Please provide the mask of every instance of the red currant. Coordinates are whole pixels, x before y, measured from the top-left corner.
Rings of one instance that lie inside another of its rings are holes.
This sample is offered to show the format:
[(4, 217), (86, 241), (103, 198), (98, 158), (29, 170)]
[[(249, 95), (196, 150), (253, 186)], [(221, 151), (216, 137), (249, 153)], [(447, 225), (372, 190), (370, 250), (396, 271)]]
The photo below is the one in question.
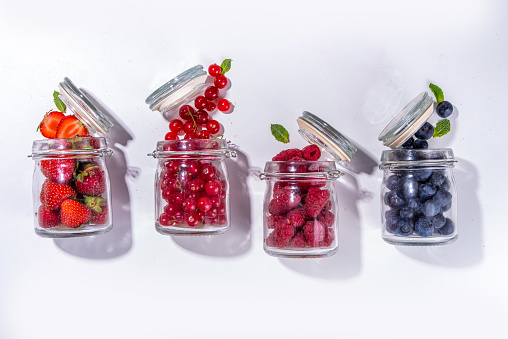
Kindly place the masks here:
[(184, 125), (182, 121), (178, 119), (172, 119), (169, 124), (169, 128), (171, 132), (178, 133), (182, 131)]
[(208, 132), (213, 135), (219, 132), (220, 130), (220, 124), (218, 121), (214, 120), (209, 120), (209, 121), (206, 125)]
[(161, 226), (169, 226), (170, 222), (173, 219), (170, 216), (165, 213), (162, 213), (159, 217), (159, 222)]
[(185, 140), (192, 139), (198, 139), (197, 135), (194, 133), (189, 133), (185, 134), (184, 138)]
[(210, 100), (214, 100), (218, 98), (219, 92), (218, 88), (214, 86), (209, 86), (205, 91), (204, 95), (206, 99)]
[(206, 110), (210, 112), (214, 111), (216, 107), (216, 104), (215, 103), (211, 101), (207, 101), (206, 106)]
[(210, 196), (214, 196), (218, 195), (221, 191), (221, 187), (220, 182), (216, 180), (214, 180), (207, 182), (205, 185), (205, 189), (206, 193)]
[(197, 110), (198, 109), (204, 109), (206, 106), (207, 99), (203, 96), (199, 96), (195, 98), (194, 104)]
[(201, 171), (201, 166), (199, 162), (197, 161), (192, 161), (188, 164), (187, 169), (187, 170), (190, 174), (194, 175), (198, 175)]
[(231, 106), (231, 103), (226, 99), (222, 99), (218, 102), (217, 106), (218, 108), (221, 112), (225, 112), (229, 110)]
[(199, 177), (190, 182), (189, 185), (189, 190), (192, 191), (201, 191), (205, 189), (205, 181)]
[[(179, 205), (182, 205), (184, 201), (184, 197), (183, 193), (179, 192), (173, 192), (169, 197), (168, 201)], [(213, 200), (212, 203), (213, 205)]]
[(186, 120), (190, 120), (192, 115), (194, 114), (194, 109), (192, 106), (188, 105), (183, 105), (179, 110), (179, 115), (182, 119)]
[(196, 200), (192, 198), (186, 198), (183, 205), (185, 211), (188, 212), (194, 211), (197, 207), (196, 206)]
[(209, 120), (209, 116), (207, 112), (203, 110), (198, 110), (196, 113), (195, 122), (200, 125), (206, 124)]
[(228, 83), (228, 80), (226, 76), (222, 75), (217, 75), (214, 81), (215, 88), (216, 86), (218, 89), (222, 89), (226, 87)]
[(215, 178), (216, 172), (215, 167), (212, 165), (209, 164), (207, 165), (202, 166), (200, 176), (203, 180), (208, 181), (212, 180)]
[(198, 199), (197, 204), (197, 208), (201, 211), (205, 212), (209, 211), (212, 207), (211, 199), (205, 196)]
[(193, 121), (188, 121), (184, 124), (183, 129), (183, 130), (186, 134), (195, 133), (196, 129), (196, 126)]
[(194, 211), (189, 213), (185, 216), (185, 222), (186, 222), (188, 226), (193, 227), (198, 225), (201, 219), (197, 212)]
[(166, 133), (165, 138), (165, 140), (178, 140), (178, 136), (177, 133), (173, 132), (169, 131), (171, 132)]
[(214, 77), (218, 75), (222, 72), (222, 67), (216, 64), (213, 64), (209, 66), (208, 71), (209, 75)]
[(180, 206), (175, 203), (169, 202), (164, 208), (164, 213), (165, 213), (170, 216), (172, 216), (176, 214), (176, 212), (180, 211)]
[(208, 130), (204, 129), (200, 131), (199, 131), (197, 135), (199, 137), (197, 138), (204, 139), (210, 139), (210, 132), (209, 134)]

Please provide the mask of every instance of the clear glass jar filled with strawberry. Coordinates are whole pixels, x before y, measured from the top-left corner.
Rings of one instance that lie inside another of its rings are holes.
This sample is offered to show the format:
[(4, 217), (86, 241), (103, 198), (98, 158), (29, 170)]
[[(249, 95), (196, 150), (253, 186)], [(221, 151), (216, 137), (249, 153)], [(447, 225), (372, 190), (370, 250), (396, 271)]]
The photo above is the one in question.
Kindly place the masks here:
[(207, 73), (200, 64), (180, 74), (162, 86), (149, 96), (146, 101), (152, 110), (159, 111), (169, 123), (168, 130), (163, 141), (158, 141), (156, 150), (149, 155), (159, 159), (155, 177), (155, 224), (157, 232), (165, 234), (202, 235), (221, 234), (230, 227), (229, 196), (229, 183), (225, 163), (226, 158), (235, 157), (236, 153), (228, 149), (228, 143), (224, 137), (224, 128), (214, 117), (217, 112), (228, 113), (233, 112), (233, 106), (225, 97), (227, 89), (231, 86), (224, 74), (231, 68), (231, 60), (227, 59), (220, 65), (214, 64), (209, 66)]
[[(337, 233), (338, 229), (338, 207), (334, 181), (344, 174), (335, 165), (350, 161), (357, 150), (352, 143), (334, 128), (312, 113), (304, 112), (297, 120), (300, 135), (311, 144), (301, 149), (294, 148), (283, 150), (266, 163), (264, 171), (259, 177), (267, 182), (267, 188), (265, 193), (263, 214), (264, 226), (264, 251), (272, 256), (301, 258), (324, 257), (332, 255), (338, 251)], [(271, 125), (272, 133), (280, 142), (289, 143), (289, 133), (280, 125)]]
[[(451, 243), (457, 238), (457, 194), (453, 169), (456, 162), (452, 148), (431, 148), (432, 143), (449, 132), (451, 127), (450, 117), (454, 110), (453, 105), (444, 99), (442, 89), (430, 83), (437, 102), (437, 107), (431, 96), (425, 91), (416, 97), (393, 118), (379, 136), (384, 145), (392, 148), (382, 152), (380, 168), (384, 173), (381, 191), (382, 221), (382, 238), (391, 245), (417, 246), (440, 245)], [(434, 125), (430, 121), (437, 116), (438, 122)]]
[(109, 119), (87, 99), (87, 97), (66, 77), (59, 85), (60, 92), (54, 92), (53, 97), (57, 109), (46, 113), (37, 129), (46, 139), (34, 141), (31, 156), (35, 161), (32, 187), (35, 222), (35, 232), (44, 237), (58, 238), (91, 235), (107, 232), (112, 226), (110, 183), (105, 158), (111, 156), (112, 152), (108, 147), (105, 135), (113, 125)]

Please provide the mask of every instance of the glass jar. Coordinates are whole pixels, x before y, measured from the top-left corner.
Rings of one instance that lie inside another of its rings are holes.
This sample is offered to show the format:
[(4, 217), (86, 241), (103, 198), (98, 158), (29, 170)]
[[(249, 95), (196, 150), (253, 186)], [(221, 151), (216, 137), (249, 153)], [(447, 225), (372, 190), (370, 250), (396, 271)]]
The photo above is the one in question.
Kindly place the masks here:
[(384, 145), (393, 148), (382, 152), (380, 169), (384, 170), (381, 197), (382, 238), (387, 242), (394, 245), (405, 245), (418, 246), (448, 244), (454, 241), (457, 237), (457, 196), (453, 171), (455, 161), (453, 152), (450, 148), (428, 149), (405, 149), (401, 147), (431, 116), (434, 111), (434, 102), (427, 92), (423, 92), (415, 98), (394, 118), (380, 134), (379, 139)]
[(59, 97), (81, 122), (86, 126), (90, 136), (83, 137), (37, 140), (33, 142), (31, 157), (35, 160), (32, 189), (35, 220), (35, 231), (39, 236), (54, 238), (72, 237), (99, 234), (109, 231), (112, 227), (110, 183), (105, 158), (112, 155), (112, 151), (108, 148), (106, 140), (101, 134), (105, 134), (113, 125), (83, 94), (69, 79), (65, 77), (64, 82), (59, 84), (60, 92)]
[(333, 160), (323, 161), (270, 161), (266, 163), (264, 173), (260, 174), (260, 179), (268, 181), (265, 193), (263, 213), (264, 227), (264, 251), (270, 255), (280, 257), (312, 258), (330, 256), (338, 251), (338, 207), (335, 188), (335, 180), (344, 174), (336, 169), (336, 161), (340, 163), (345, 161), (349, 162), (356, 151), (356, 147), (330, 125), (311, 113), (305, 111), (297, 120), (300, 135), (312, 144), (322, 148), (324, 155)]
[(229, 183), (224, 159), (236, 156), (236, 152), (228, 150), (227, 142), (223, 139), (189, 139), (187, 140), (175, 140), (161, 141), (157, 143), (157, 149), (151, 155), (159, 160), (155, 178), (155, 223), (156, 229), (160, 234), (200, 235), (208, 235), (224, 233), (230, 227), (229, 190)]

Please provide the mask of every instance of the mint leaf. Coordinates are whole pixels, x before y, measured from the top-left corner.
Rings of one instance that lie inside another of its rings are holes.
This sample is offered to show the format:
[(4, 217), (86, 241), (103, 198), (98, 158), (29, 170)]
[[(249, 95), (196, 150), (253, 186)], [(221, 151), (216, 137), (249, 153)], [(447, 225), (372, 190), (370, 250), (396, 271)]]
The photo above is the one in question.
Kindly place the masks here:
[(231, 66), (231, 59), (226, 59), (222, 62), (221, 67), (222, 70), (221, 73), (223, 75), (230, 70)]
[(430, 82), (429, 87), (432, 91), (436, 99), (437, 103), (439, 103), (443, 101), (444, 100), (444, 96), (443, 92), (438, 86), (431, 83)]
[(289, 134), (288, 132), (282, 125), (278, 124), (271, 124), (271, 132), (277, 141), (284, 143), (289, 143)]
[(434, 138), (439, 137), (441, 137), (445, 135), (450, 131), (451, 127), (450, 121), (447, 119), (445, 119), (438, 122), (435, 127), (433, 135)]
[(53, 95), (54, 99), (54, 102), (57, 108), (60, 112), (65, 113), (66, 111), (66, 106), (61, 100), (58, 96), (59, 96), (59, 92), (55, 91), (54, 91)]

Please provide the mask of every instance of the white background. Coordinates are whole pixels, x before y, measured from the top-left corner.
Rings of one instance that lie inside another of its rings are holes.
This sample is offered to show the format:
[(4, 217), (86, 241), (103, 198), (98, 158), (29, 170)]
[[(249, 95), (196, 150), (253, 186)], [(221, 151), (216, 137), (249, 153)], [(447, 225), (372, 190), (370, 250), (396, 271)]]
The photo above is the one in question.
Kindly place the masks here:
[[(0, 75), (2, 166), (0, 171), (2, 233), (0, 237), (0, 338), (256, 338), (295, 337), (352, 338), (463, 337), (502, 338), (508, 334), (508, 245), (506, 150), (508, 116), (506, 111), (508, 7), (502, 0), (352, 1), (164, 1), (0, 1)], [(167, 124), (158, 113), (150, 111), (144, 101), (153, 89), (194, 64), (220, 63), (224, 58), (233, 58), (228, 97), (236, 106), (232, 115), (216, 115), (226, 129), (226, 137), (239, 146), (239, 160), (230, 163), (233, 226), (226, 234), (215, 237), (172, 238), (154, 231), (153, 184), (156, 160), (147, 156), (167, 131)], [(35, 130), (44, 113), (53, 107), (52, 93), (65, 76), (98, 100), (117, 123), (109, 138), (116, 155), (108, 162), (114, 192), (114, 229), (108, 234), (89, 238), (54, 240), (39, 237), (34, 233), (31, 188), (33, 161), (27, 157), (33, 140), (42, 138)], [(380, 237), (379, 192), (382, 174), (376, 166), (383, 147), (376, 137), (392, 116), (417, 94), (427, 89), (429, 81), (438, 84), (460, 113), (452, 120), (453, 133), (433, 145), (453, 147), (458, 162), (455, 172), (458, 185), (459, 240), (449, 246), (426, 248), (402, 248), (385, 244)], [(291, 147), (306, 146), (297, 133), (296, 119), (304, 109), (317, 114), (346, 135), (360, 148), (364, 173), (338, 180), (340, 248), (335, 256), (325, 259), (277, 259), (262, 252), (262, 203), (265, 185), (255, 175), (274, 154), (287, 146), (273, 140), (268, 125), (282, 123), (291, 133)]]

